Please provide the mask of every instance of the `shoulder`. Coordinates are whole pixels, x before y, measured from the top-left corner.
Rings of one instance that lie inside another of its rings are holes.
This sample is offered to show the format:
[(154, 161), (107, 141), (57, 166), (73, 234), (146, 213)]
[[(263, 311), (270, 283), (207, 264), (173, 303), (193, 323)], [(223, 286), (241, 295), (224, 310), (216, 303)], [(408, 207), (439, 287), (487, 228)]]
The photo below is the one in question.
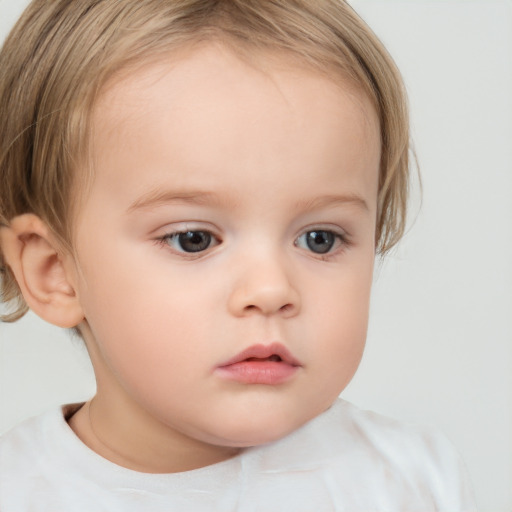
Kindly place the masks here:
[(341, 399), (332, 406), (330, 426), (333, 430), (334, 435), (338, 437), (346, 435), (350, 436), (352, 441), (362, 450), (369, 449), (376, 451), (384, 458), (391, 459), (397, 464), (412, 466), (420, 463), (423, 468), (426, 461), (433, 463), (435, 459), (441, 467), (450, 457), (458, 460), (458, 455), (451, 444), (439, 430), (421, 425), (396, 420), (368, 410), (361, 409)]
[(49, 417), (60, 412), (53, 411), (44, 415), (27, 420), (4, 434), (0, 438), (0, 510), (29, 510), (28, 504), (29, 496), (39, 483), (37, 475), (44, 475), (44, 460), (42, 443), (44, 438), (44, 429)]
[(413, 496), (420, 496), (433, 506), (432, 510), (475, 510), (473, 497), (465, 467), (457, 451), (444, 435), (437, 429), (415, 424), (402, 422), (370, 411), (360, 409), (344, 400), (337, 400), (332, 409), (332, 421), (330, 427), (343, 448), (349, 443), (354, 447), (354, 456), (361, 464), (373, 467), (383, 476), (380, 480), (384, 487), (406, 489)]
[(23, 464), (28, 460), (27, 464), (33, 464), (43, 457), (46, 452), (57, 442), (62, 442), (62, 435), (66, 436), (69, 429), (66, 422), (66, 418), (80, 408), (82, 404), (71, 404), (64, 406), (55, 408), (38, 416), (30, 418), (26, 420), (0, 436), (0, 443), (1, 451), (0, 464), (5, 464), (9, 463), (11, 468), (19, 464)]
[(302, 472), (313, 474), (329, 488), (333, 501), (351, 510), (374, 510), (377, 502), (380, 510), (398, 510), (467, 512), (476, 510), (463, 465), (456, 451), (442, 434), (432, 429), (402, 422), (357, 407), (341, 399), (335, 402), (331, 408), (296, 432), (278, 443), (267, 452), (276, 471), (286, 460), (284, 471), (295, 474)]
[[(11, 473), (18, 467), (25, 469), (24, 466), (31, 467), (37, 463), (37, 459), (40, 457), (42, 445), (44, 444), (44, 433), (48, 424), (61, 414), (60, 408), (42, 415), (27, 420), (0, 436), (0, 468), (3, 469), (9, 468)], [(4, 477), (8, 473), (1, 470), (0, 474)]]
[[(64, 416), (66, 409), (60, 407), (36, 417), (27, 420), (4, 434), (0, 438), (0, 510), (49, 510), (41, 503), (37, 504), (37, 509), (32, 501), (42, 494), (46, 494), (49, 489), (58, 488), (61, 482), (70, 475), (70, 457), (67, 465), (62, 464), (62, 455), (66, 448), (67, 425)], [(68, 409), (76, 406), (67, 406)]]

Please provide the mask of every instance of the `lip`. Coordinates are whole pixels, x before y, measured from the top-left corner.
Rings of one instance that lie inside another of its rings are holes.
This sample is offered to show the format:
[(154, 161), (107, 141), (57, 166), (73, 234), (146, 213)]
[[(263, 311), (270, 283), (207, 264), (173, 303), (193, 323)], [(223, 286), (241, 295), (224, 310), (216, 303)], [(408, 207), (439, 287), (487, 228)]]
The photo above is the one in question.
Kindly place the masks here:
[(252, 346), (244, 350), (232, 358), (222, 363), (216, 368), (215, 373), (222, 378), (235, 381), (246, 384), (258, 384), (275, 385), (283, 383), (291, 379), (302, 365), (291, 353), (285, 346), (279, 343), (273, 343), (268, 345), (261, 344)]

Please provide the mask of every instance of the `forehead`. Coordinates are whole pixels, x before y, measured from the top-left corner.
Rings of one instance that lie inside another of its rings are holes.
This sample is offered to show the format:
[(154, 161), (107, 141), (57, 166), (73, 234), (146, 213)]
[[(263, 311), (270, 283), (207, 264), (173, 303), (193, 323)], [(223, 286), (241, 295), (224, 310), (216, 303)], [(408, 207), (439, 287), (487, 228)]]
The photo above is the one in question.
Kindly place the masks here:
[[(205, 119), (211, 108), (219, 104), (219, 95), (226, 95), (225, 100), (243, 100), (247, 105), (247, 113), (256, 102), (265, 99), (271, 104), (272, 98), (285, 100), (293, 110), (293, 100), (308, 100), (312, 112), (322, 113), (324, 109), (342, 103), (346, 113), (360, 116), (361, 128), (370, 138), (374, 133), (377, 116), (372, 103), (357, 85), (344, 76), (340, 70), (315, 68), (295, 55), (284, 52), (255, 51), (251, 53), (246, 50), (239, 52), (219, 41), (186, 46), (165, 58), (122, 71), (121, 78), (114, 79), (107, 84), (95, 105), (93, 123), (95, 128), (107, 130), (111, 127), (116, 133), (121, 127), (128, 128), (129, 120), (141, 121), (144, 114), (159, 111), (163, 106), (170, 107), (177, 113), (191, 113), (203, 109)], [(255, 88), (259, 89), (260, 96), (256, 99), (253, 94)]]
[[(99, 173), (107, 173), (119, 166), (119, 153), (124, 147), (130, 154), (129, 166), (136, 160), (142, 165), (146, 158), (151, 169), (163, 169), (172, 161), (185, 154), (188, 169), (209, 171), (177, 174), (174, 179), (187, 179), (193, 175), (202, 181), (215, 178), (215, 162), (226, 162), (227, 157), (239, 167), (246, 162), (283, 173), (288, 154), (292, 160), (297, 153), (304, 152), (304, 160), (323, 166), (323, 160), (332, 157), (332, 147), (338, 145), (345, 159), (352, 160), (354, 169), (379, 160), (380, 150), (380, 131), (375, 110), (363, 93), (338, 74), (326, 75), (282, 54), (259, 53), (250, 58), (242, 58), (224, 45), (212, 43), (186, 49), (179, 53), (125, 73), (124, 77), (106, 87), (96, 105), (93, 115), (93, 144), (94, 166)], [(237, 177), (237, 169), (233, 168), (233, 178)], [(338, 143), (337, 133), (344, 132)]]

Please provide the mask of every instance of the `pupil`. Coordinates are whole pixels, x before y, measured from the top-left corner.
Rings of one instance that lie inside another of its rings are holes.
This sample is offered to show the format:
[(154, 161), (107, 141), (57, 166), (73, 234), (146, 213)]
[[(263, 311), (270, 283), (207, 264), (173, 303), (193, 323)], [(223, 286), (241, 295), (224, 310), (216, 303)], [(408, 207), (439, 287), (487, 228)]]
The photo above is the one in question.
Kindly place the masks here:
[(325, 231), (313, 231), (308, 233), (307, 238), (307, 244), (309, 249), (316, 253), (323, 254), (329, 252), (332, 248), (335, 241), (333, 233)]
[(196, 231), (192, 232), (188, 232), (179, 234), (179, 241), (180, 245), (184, 251), (189, 252), (199, 252), (204, 250), (208, 248), (211, 242), (211, 236), (209, 233), (201, 231)]

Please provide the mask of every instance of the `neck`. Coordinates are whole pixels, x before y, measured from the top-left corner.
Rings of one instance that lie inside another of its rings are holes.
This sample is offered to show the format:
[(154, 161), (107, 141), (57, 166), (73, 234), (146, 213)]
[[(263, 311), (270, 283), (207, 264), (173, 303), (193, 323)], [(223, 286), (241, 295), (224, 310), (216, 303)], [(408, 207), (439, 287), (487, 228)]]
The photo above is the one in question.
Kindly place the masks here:
[(151, 419), (149, 422), (142, 418), (137, 410), (127, 416), (126, 411), (116, 410), (110, 406), (106, 408), (99, 396), (96, 396), (70, 418), (69, 425), (82, 442), (99, 455), (115, 464), (135, 471), (147, 473), (173, 473), (193, 470), (224, 461), (238, 454), (241, 450), (236, 448), (212, 445), (193, 439)]

